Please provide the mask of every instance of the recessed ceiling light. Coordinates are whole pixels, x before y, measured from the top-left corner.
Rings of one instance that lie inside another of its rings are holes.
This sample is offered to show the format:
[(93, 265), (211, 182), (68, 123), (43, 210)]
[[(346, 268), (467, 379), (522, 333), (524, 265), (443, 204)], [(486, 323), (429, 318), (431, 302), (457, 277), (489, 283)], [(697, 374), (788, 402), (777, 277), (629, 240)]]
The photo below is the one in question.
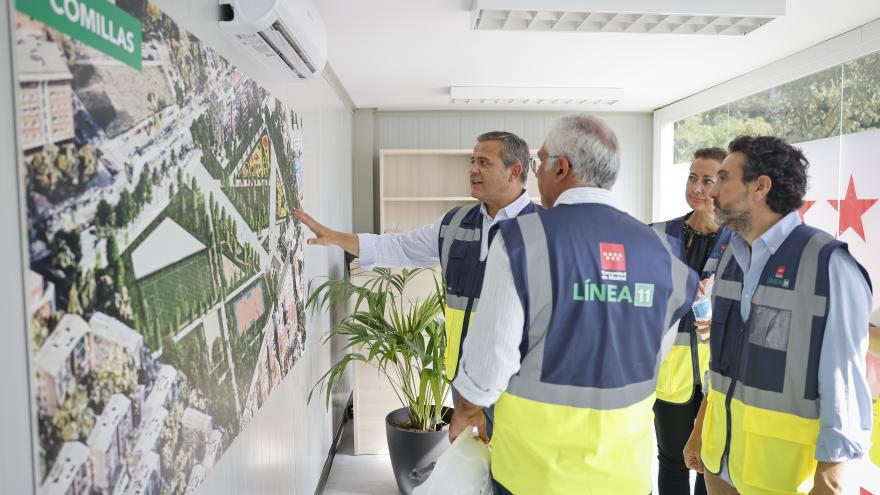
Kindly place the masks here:
[(623, 98), (623, 88), (587, 87), (501, 87), (479, 86), (451, 86), (450, 91), (450, 98), (453, 103), (495, 105), (527, 104), (597, 105), (613, 105)]
[(571, 32), (603, 32), (661, 34), (744, 35), (786, 13), (786, 0), (564, 0), (474, 0), (473, 5), (472, 29), (479, 30), (554, 31)]

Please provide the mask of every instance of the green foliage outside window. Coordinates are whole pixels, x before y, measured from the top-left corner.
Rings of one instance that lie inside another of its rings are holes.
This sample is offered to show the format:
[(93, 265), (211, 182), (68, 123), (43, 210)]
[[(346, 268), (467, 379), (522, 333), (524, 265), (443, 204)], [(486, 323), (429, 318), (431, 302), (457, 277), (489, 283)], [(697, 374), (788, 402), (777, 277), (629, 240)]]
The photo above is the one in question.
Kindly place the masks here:
[(880, 52), (872, 54), (843, 64), (843, 79), (844, 83), (843, 102), (843, 134), (851, 134), (880, 128)]
[(742, 134), (778, 136), (791, 143), (800, 143), (841, 135), (841, 121), (844, 135), (880, 128), (880, 52), (822, 71), (678, 121), (674, 125), (674, 163), (690, 163), (693, 152), (699, 148), (715, 146), (725, 148), (732, 139)]

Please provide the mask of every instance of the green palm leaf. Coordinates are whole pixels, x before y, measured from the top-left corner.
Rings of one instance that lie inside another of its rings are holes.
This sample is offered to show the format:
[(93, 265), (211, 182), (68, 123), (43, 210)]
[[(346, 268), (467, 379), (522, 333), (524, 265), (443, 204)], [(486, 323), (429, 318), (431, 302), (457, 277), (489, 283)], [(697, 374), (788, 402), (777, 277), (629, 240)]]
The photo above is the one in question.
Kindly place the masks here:
[(371, 271), (360, 271), (363, 283), (355, 284), (350, 279), (330, 280), (316, 285), (310, 282), (306, 309), (322, 310), (332, 304), (353, 302), (352, 312), (343, 318), (324, 339), (324, 343), (337, 336), (345, 339), (344, 354), (318, 379), (309, 392), (308, 399), (317, 391), (325, 391), (325, 404), (329, 407), (332, 389), (339, 385), (350, 364), (360, 362), (373, 367), (387, 378), (402, 405), (409, 410), (414, 427), (433, 431), (442, 419), (442, 406), (448, 394), (450, 385), (444, 371), (444, 359), (446, 340), (443, 318), (445, 299), (445, 287), (432, 271), (434, 290), (426, 299), (409, 301), (404, 296), (405, 289), (418, 275), (431, 269), (405, 269), (397, 271), (381, 267)]

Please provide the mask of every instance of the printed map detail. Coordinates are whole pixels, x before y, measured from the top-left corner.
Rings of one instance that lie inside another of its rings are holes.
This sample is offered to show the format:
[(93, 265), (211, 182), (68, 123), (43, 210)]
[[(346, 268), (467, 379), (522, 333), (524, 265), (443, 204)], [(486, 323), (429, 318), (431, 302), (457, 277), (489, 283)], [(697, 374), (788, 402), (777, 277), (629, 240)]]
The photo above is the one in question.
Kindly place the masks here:
[(302, 120), (151, 4), (141, 0), (116, 0), (116, 4), (142, 24), (142, 72), (21, 14), (17, 14), (16, 45), (20, 143), (24, 149), (30, 265), (28, 295), (39, 429), (40, 493), (177, 494), (191, 493), (302, 355), (305, 340), (302, 231), (289, 212), (302, 202)]

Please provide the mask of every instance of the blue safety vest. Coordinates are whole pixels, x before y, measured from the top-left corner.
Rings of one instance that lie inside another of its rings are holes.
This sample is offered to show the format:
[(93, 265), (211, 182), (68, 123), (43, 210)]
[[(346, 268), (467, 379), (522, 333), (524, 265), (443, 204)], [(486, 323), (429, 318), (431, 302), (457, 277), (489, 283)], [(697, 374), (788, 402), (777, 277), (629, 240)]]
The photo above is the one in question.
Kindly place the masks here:
[(559, 206), (498, 224), (510, 259), (514, 282), (524, 310), (525, 322), (520, 349), (522, 366), (496, 404), (491, 465), (494, 479), (513, 493), (570, 494), (643, 494), (651, 491), (650, 474), (654, 394), (663, 334), (691, 307), (698, 276), (670, 252), (667, 239), (625, 213), (607, 205), (587, 203)]
[[(450, 380), (456, 376), (461, 349), (474, 313), (477, 308), (485, 270), (485, 261), (480, 260), (483, 217), (480, 204), (470, 207), (460, 206), (452, 209), (443, 218), (438, 241), (442, 272), (446, 286), (446, 295), (445, 322), (447, 344), (445, 356), (445, 371)], [(518, 214), (522, 215), (534, 212), (542, 208), (529, 202)]]
[[(693, 312), (687, 312), (680, 321), (674, 345), (660, 367), (657, 383), (657, 399), (670, 403), (683, 404), (692, 400), (695, 388), (702, 383), (702, 378), (708, 368), (709, 354), (708, 343), (700, 342), (695, 332)], [(668, 240), (673, 252), (684, 262), (686, 262), (683, 234), (684, 224), (690, 214), (667, 221), (655, 223), (651, 225), (655, 230), (668, 236)], [(728, 228), (720, 227), (714, 243), (710, 250), (709, 256), (701, 272), (701, 280), (709, 277), (714, 274), (721, 256), (729, 244), (733, 234)]]
[[(720, 473), (723, 456), (728, 455), (729, 475), (740, 493), (807, 493), (816, 470), (815, 448), (819, 433), (819, 406), (818, 369), (826, 324), (829, 290), (829, 261), (833, 252), (847, 246), (821, 230), (802, 224), (794, 229), (767, 261), (754, 294), (748, 319), (743, 321), (740, 310), (744, 275), (730, 250), (721, 258), (713, 291), (713, 318), (710, 343), (711, 353), (709, 380), (710, 385), (703, 427), (701, 456), (705, 466), (712, 473)], [(869, 285), (868, 274), (860, 267)]]

